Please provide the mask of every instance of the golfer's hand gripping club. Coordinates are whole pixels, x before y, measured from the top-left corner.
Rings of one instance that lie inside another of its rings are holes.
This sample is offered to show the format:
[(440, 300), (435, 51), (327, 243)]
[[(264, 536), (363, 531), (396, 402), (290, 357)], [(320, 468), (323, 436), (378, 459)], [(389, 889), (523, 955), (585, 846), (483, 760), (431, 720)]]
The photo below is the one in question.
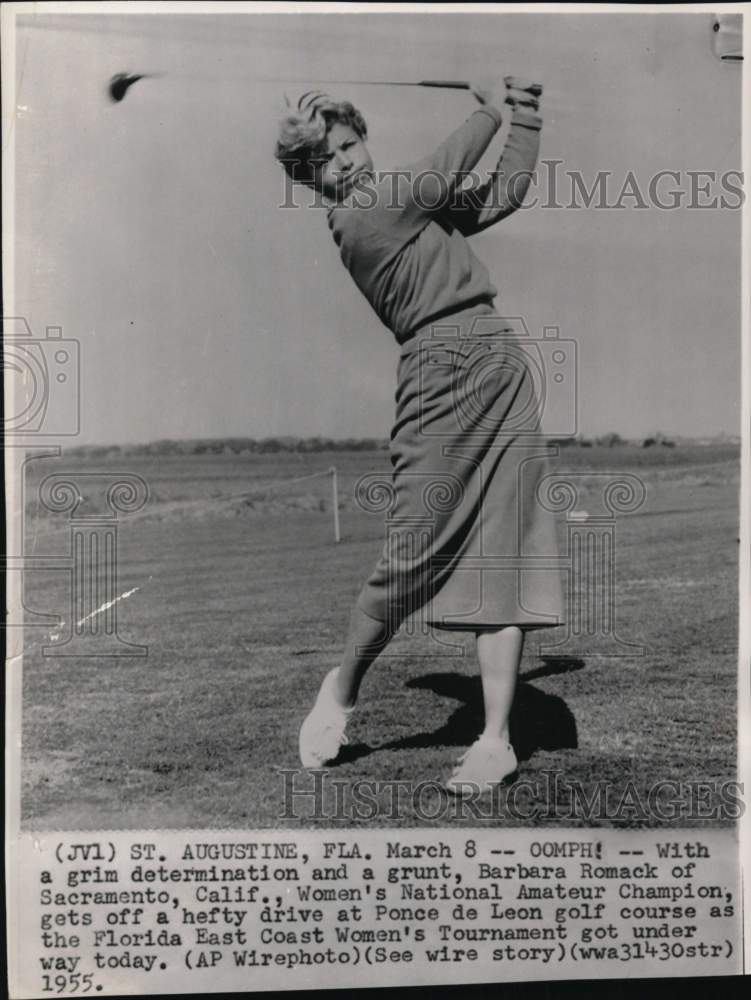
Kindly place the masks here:
[(489, 104), (500, 109), (505, 104), (534, 111), (539, 110), (539, 99), (542, 94), (542, 85), (514, 76), (507, 76), (501, 80), (494, 80), (483, 79), (470, 83), (469, 89), (480, 104)]

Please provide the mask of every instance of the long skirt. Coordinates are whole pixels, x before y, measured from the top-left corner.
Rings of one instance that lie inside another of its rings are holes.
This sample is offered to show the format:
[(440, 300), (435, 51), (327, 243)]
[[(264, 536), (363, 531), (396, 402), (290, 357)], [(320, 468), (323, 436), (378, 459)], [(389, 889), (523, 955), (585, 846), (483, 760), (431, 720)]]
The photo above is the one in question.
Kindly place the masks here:
[(454, 630), (517, 626), (533, 629), (562, 623), (562, 594), (555, 519), (544, 498), (550, 450), (540, 430), (541, 359), (532, 340), (521, 335), (515, 322), (499, 319), (488, 304), (454, 314), (417, 332), (402, 347), (398, 368), (395, 423), (391, 435), (392, 480), (373, 478), (360, 483), (359, 498), (365, 509), (386, 511), (386, 538), (383, 552), (357, 603), (366, 614), (395, 628), (408, 616), (418, 613), (427, 625)]

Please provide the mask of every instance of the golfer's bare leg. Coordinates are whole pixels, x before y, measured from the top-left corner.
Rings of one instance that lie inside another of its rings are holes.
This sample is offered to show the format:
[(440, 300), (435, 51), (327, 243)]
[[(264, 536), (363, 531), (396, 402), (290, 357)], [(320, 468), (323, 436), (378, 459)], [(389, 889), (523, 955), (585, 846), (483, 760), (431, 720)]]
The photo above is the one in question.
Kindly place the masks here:
[(350, 707), (355, 704), (363, 677), (369, 667), (388, 643), (396, 630), (385, 623), (371, 618), (356, 605), (352, 614), (342, 662), (338, 670), (336, 692), (342, 706)]
[(523, 631), (514, 625), (497, 630), (478, 631), (476, 636), (485, 711), (485, 725), (483, 736), (509, 741), (509, 719), (523, 647)]

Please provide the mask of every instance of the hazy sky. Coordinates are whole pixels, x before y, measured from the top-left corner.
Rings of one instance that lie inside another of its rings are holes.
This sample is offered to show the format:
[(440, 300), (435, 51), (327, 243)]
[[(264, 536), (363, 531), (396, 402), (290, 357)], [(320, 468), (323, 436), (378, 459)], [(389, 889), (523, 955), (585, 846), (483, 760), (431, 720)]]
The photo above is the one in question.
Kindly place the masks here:
[[(710, 10), (700, 14), (388, 13), (355, 14), (63, 15), (43, 11), (18, 21), (17, 46), (15, 313), (26, 315), (38, 337), (52, 324), (80, 341), (84, 417), (80, 442), (127, 442), (172, 437), (285, 434), (342, 436), (387, 435), (391, 423), (397, 348), (343, 269), (321, 210), (280, 210), (284, 184), (272, 151), (285, 86), (260, 82), (273, 76), (307, 80), (465, 78), (480, 72), (525, 74), (544, 83), (551, 110), (545, 112), (541, 157), (560, 160), (560, 188), (566, 204), (571, 199), (565, 171), (581, 171), (589, 187), (600, 170), (612, 171), (609, 189), (614, 202), (630, 170), (644, 193), (657, 170), (681, 171), (681, 179), (660, 186), (666, 201), (671, 186), (690, 193), (689, 171), (740, 170), (740, 68), (718, 62), (710, 49)], [(519, 213), (473, 240), (499, 290), (498, 311), (524, 316), (533, 335), (552, 324), (578, 343), (580, 428), (586, 435), (613, 430), (635, 437), (657, 430), (693, 436), (737, 431), (739, 410), (740, 210), (636, 209), (631, 197), (623, 210), (533, 208)], [(353, 86), (333, 93), (354, 100), (368, 121), (375, 164), (385, 169), (423, 155), (476, 106), (468, 93)], [(135, 85), (121, 104), (108, 102), (104, 89), (113, 73), (127, 70), (165, 73)], [(288, 85), (291, 96), (309, 87)]]

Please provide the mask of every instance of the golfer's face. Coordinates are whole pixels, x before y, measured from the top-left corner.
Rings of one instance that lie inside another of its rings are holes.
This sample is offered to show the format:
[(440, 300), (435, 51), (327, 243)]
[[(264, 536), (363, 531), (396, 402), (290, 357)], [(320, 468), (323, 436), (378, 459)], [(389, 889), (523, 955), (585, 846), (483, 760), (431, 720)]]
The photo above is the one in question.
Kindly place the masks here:
[(315, 187), (329, 198), (338, 202), (349, 194), (356, 178), (361, 173), (371, 171), (373, 164), (369, 153), (364, 143), (351, 126), (335, 122), (327, 136), (328, 149), (326, 155), (317, 162), (314, 169)]

